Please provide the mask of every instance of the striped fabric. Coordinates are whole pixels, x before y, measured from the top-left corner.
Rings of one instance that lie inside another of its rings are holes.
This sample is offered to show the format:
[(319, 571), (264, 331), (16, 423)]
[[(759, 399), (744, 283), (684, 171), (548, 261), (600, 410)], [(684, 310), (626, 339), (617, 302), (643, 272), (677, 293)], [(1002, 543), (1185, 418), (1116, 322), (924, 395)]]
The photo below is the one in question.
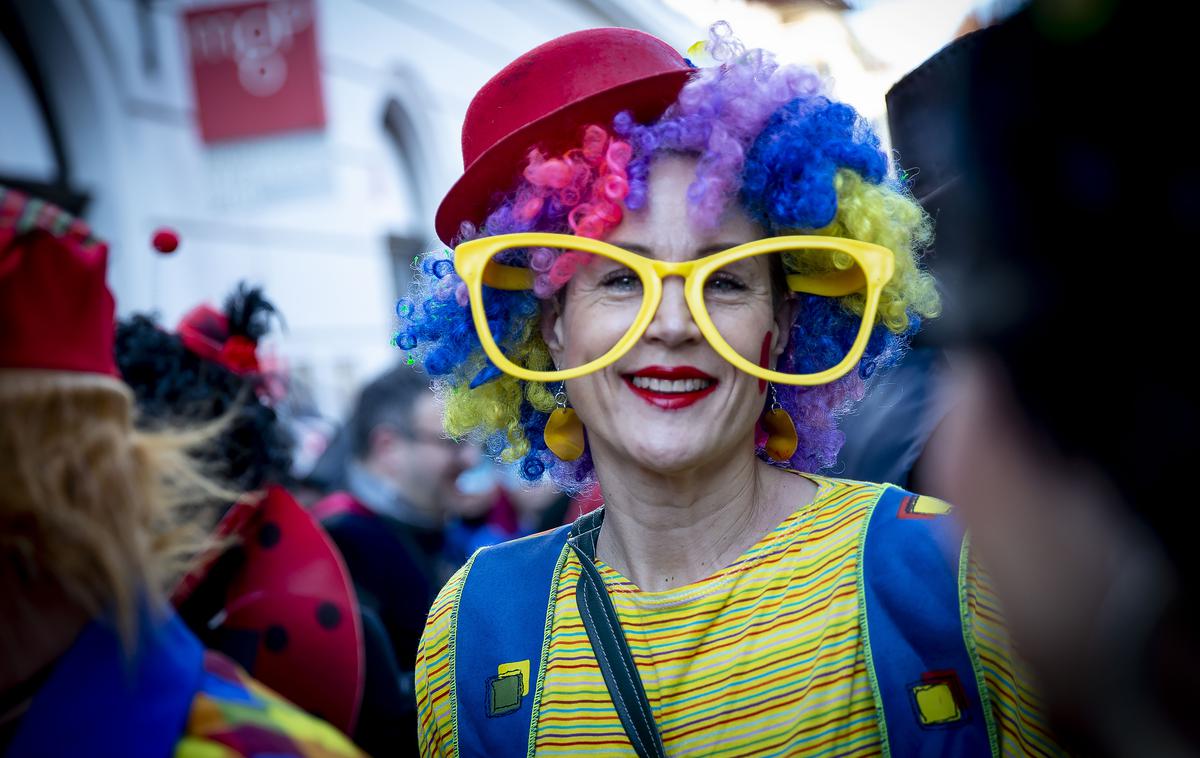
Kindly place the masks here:
[(17, 235), (36, 229), (44, 230), (56, 236), (69, 236), (75, 239), (86, 249), (102, 244), (85, 222), (71, 215), (54, 205), (12, 189), (0, 184), (0, 229), (12, 229)]
[(997, 598), (992, 592), (985, 574), (979, 566), (972, 561), (968, 578), (967, 598), (973, 619), (973, 629), (981, 664), (989, 687), (1002, 754), (1008, 756), (1048, 756), (1061, 755), (1044, 721), (1038, 696), (1030, 687), (1031, 674), (1019, 656), (1015, 654), (1006, 634)]
[[(623, 626), (668, 753), (673, 756), (735, 756), (760, 755), (852, 756), (880, 754), (881, 740), (860, 637), (857, 589), (858, 539), (867, 511), (883, 490), (881, 486), (812, 476), (820, 487), (814, 501), (785, 520), (727, 568), (700, 582), (664, 591), (643, 592), (604, 563), (598, 562)], [(572, 553), (561, 575), (536, 734), (537, 755), (633, 755), (598, 668), (573, 596), (581, 565)], [(1004, 755), (1059, 754), (1004, 638), (994, 599), (974, 569), (968, 572), (969, 606)], [(422, 753), (427, 756), (457, 756), (450, 699), (451, 669), (448, 648), (453, 604), (462, 571), (444, 589), (433, 606), (417, 661), (417, 687)]]
[(203, 677), (199, 691), (194, 699), (185, 732), (176, 747), (175, 758), (357, 758), (364, 755), (337, 729), (301, 710), (252, 678), (232, 661), (216, 653), (205, 652)]

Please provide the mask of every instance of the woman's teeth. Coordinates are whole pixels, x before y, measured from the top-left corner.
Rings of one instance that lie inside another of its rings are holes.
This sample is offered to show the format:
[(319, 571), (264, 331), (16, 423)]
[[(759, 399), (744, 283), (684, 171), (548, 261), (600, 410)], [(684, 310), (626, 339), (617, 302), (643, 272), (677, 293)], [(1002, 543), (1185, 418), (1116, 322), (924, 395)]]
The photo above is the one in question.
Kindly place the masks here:
[(634, 386), (654, 392), (667, 393), (683, 393), (699, 391), (711, 385), (713, 381), (694, 378), (678, 380), (669, 380), (637, 376), (632, 376), (631, 381)]

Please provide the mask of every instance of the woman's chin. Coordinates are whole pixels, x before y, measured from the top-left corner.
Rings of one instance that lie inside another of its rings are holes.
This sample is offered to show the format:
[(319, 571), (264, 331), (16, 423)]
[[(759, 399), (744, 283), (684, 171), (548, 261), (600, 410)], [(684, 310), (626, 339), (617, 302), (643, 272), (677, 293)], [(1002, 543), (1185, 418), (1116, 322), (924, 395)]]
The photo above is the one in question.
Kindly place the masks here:
[(703, 440), (683, 439), (679, 437), (656, 439), (647, 435), (626, 444), (625, 455), (634, 463), (643, 468), (667, 474), (680, 472), (706, 465), (711, 465), (718, 454), (708, 445), (701, 444)]
[[(621, 461), (619, 466), (632, 465), (667, 474), (680, 472), (699, 467), (722, 467), (736, 457), (738, 449), (743, 447), (752, 454), (752, 439), (757, 401), (738, 405), (729, 402), (729, 398), (714, 395), (681, 409), (664, 410), (651, 406), (640, 398), (627, 398), (629, 403), (614, 403), (605, 407), (581, 409), (580, 415), (599, 420), (595, 425), (585, 424), (589, 430), (589, 443), (600, 458), (609, 458), (600, 449), (611, 451), (612, 457)], [(743, 429), (743, 433), (731, 433), (735, 429)]]

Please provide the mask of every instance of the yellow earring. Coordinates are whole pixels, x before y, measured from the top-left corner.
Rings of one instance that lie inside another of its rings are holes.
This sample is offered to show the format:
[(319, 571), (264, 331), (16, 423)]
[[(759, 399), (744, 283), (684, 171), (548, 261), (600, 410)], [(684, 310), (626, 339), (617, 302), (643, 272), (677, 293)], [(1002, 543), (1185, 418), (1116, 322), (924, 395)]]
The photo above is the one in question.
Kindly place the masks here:
[(557, 406), (548, 419), (544, 432), (544, 438), (547, 446), (561, 461), (572, 461), (578, 459), (583, 453), (585, 446), (584, 426), (574, 410), (566, 405), (567, 398), (564, 391), (560, 390), (555, 397)]
[(774, 460), (781, 462), (788, 462), (795, 453), (798, 446), (798, 435), (793, 421), (789, 414), (784, 410), (778, 400), (774, 383), (771, 387), (772, 404), (770, 409), (764, 412), (760, 422), (768, 437), (765, 448), (769, 456)]

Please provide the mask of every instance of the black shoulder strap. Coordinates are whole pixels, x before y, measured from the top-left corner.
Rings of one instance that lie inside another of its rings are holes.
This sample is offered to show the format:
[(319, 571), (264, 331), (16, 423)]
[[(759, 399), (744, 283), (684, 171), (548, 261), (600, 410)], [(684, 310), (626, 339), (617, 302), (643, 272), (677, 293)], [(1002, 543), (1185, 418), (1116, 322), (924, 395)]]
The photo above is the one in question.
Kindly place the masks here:
[(583, 623), (608, 690), (625, 731), (637, 753), (644, 758), (665, 758), (666, 753), (642, 682), (604, 582), (594, 563), (597, 537), (603, 521), (603, 507), (582, 516), (574, 522), (567, 542), (579, 558), (582, 568), (576, 591), (578, 605)]

